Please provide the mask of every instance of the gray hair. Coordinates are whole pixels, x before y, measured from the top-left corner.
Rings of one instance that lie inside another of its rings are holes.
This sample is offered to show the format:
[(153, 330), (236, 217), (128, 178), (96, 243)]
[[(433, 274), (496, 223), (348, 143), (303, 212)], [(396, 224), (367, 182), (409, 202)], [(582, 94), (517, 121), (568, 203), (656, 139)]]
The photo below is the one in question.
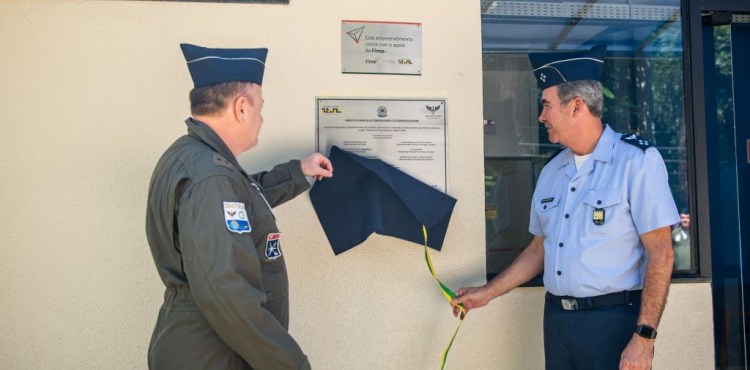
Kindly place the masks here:
[(580, 80), (563, 83), (557, 86), (557, 93), (562, 105), (566, 105), (572, 100), (577, 97), (579, 97), (583, 100), (591, 114), (595, 117), (600, 118), (602, 117), (603, 107), (603, 99), (602, 86), (599, 81), (591, 80)]
[(250, 82), (232, 81), (223, 83), (206, 86), (192, 89), (189, 95), (191, 106), (191, 114), (194, 116), (208, 116), (217, 114), (224, 110), (231, 101), (239, 95), (244, 94), (248, 94), (249, 88), (253, 84)]

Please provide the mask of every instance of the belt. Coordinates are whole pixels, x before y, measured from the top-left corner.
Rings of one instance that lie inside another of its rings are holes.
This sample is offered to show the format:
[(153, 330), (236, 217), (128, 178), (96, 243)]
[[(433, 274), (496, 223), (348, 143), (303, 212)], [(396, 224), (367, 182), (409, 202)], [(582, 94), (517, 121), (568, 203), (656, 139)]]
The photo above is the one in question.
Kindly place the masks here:
[(626, 291), (585, 298), (579, 298), (567, 296), (557, 296), (547, 292), (546, 295), (546, 300), (556, 305), (560, 305), (565, 310), (573, 311), (586, 310), (590, 310), (609, 306), (624, 305), (630, 305), (641, 302), (641, 290)]

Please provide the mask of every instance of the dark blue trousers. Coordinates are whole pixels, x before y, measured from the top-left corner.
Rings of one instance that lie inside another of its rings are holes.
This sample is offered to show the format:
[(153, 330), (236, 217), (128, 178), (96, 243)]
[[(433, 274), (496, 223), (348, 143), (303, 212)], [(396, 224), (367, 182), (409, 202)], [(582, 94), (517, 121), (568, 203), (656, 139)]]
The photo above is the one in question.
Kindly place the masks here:
[(544, 343), (546, 370), (618, 370), (622, 353), (633, 336), (639, 314), (640, 304), (612, 306), (604, 307), (592, 310), (566, 311), (561, 306), (546, 299), (544, 314)]

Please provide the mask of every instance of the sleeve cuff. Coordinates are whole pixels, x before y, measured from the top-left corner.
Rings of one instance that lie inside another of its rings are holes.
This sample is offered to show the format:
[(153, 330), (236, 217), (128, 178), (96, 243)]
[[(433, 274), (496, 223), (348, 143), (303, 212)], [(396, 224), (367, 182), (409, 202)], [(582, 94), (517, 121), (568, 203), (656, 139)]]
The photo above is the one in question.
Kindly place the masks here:
[(292, 181), (297, 189), (297, 193), (300, 193), (309, 189), (310, 185), (302, 171), (301, 166), (301, 162), (298, 160), (293, 160), (288, 163), (288, 168)]
[(535, 236), (545, 236), (542, 230), (531, 229), (530, 227), (529, 232)]
[(672, 220), (668, 222), (648, 224), (641, 227), (637, 227), (637, 231), (639, 235), (643, 235), (652, 231), (665, 227), (670, 227), (680, 222), (679, 216), (675, 219), (673, 218)]

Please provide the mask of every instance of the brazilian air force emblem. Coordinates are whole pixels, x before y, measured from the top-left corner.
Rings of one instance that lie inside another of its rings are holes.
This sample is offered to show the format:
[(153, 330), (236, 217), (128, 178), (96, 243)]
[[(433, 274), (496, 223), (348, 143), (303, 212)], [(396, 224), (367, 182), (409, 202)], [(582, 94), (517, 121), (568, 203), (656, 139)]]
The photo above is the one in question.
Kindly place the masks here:
[(226, 225), (229, 231), (240, 234), (252, 231), (247, 215), (244, 204), (239, 202), (223, 202), (223, 208)]

